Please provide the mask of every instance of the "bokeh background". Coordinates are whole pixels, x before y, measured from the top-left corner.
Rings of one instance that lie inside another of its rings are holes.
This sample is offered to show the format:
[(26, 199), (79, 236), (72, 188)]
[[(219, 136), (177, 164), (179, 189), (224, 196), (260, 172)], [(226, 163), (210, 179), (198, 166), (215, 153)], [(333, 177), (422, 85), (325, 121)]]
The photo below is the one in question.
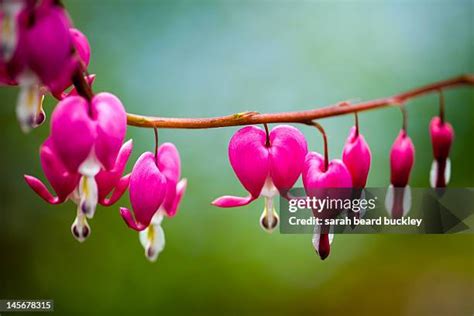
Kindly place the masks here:
[[(160, 130), (160, 140), (174, 142), (180, 150), (184, 175), (190, 183), (177, 217), (164, 221), (167, 246), (156, 263), (151, 264), (145, 258), (136, 232), (128, 229), (119, 215), (118, 206), (129, 206), (128, 195), (111, 208), (100, 207), (91, 223), (92, 236), (82, 245), (71, 236), (70, 227), (76, 213), (72, 201), (60, 206), (47, 205), (27, 187), (22, 177), (25, 172), (45, 179), (39, 164), (38, 147), (47, 136), (49, 123), (27, 135), (21, 134), (14, 113), (17, 88), (1, 88), (0, 93), (1, 176), (0, 189), (0, 298), (49, 298), (55, 300), (55, 312), (62, 315), (157, 314), (261, 314), (466, 315), (474, 313), (474, 235), (336, 235), (330, 257), (322, 262), (312, 248), (310, 235), (266, 234), (257, 223), (264, 205), (259, 201), (239, 209), (217, 209), (208, 203), (222, 194), (246, 194), (228, 165), (227, 142), (237, 128), (202, 130)], [(268, 112), (311, 109), (344, 100), (360, 101), (389, 95), (424, 84), (474, 70), (474, 1), (171, 1), (64, 0), (76, 25), (88, 36), (93, 51), (90, 72), (98, 74), (93, 90), (111, 92), (119, 96), (129, 112), (160, 116), (200, 117), (221, 115), (249, 110)], [(460, 88), (446, 91), (447, 117), (455, 127), (456, 139), (452, 152), (452, 187), (472, 187), (474, 183), (474, 89)], [(361, 128), (372, 149), (373, 163), (368, 186), (385, 187), (389, 180), (388, 151), (402, 123), (399, 109), (390, 108), (360, 114)], [(437, 94), (409, 101), (409, 130), (417, 150), (411, 186), (426, 187), (432, 158), (427, 125), (437, 111)], [(331, 158), (339, 157), (353, 117), (345, 116), (321, 121), (328, 133)], [(134, 139), (135, 148), (127, 170), (142, 152), (153, 149), (153, 131), (129, 127), (127, 136)], [(313, 129), (300, 127), (307, 137), (311, 150), (322, 151), (321, 136)], [(48, 97), (45, 111), (50, 115), (56, 101)]]

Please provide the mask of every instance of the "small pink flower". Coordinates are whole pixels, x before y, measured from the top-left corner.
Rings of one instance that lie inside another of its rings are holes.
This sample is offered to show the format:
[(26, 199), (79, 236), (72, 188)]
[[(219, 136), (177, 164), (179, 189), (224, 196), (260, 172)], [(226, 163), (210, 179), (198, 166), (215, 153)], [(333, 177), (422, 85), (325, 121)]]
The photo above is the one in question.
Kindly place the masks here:
[[(53, 196), (48, 190), (46, 186), (38, 179), (32, 176), (26, 175), (24, 177), (27, 183), (42, 199), (51, 204), (59, 204), (64, 202), (69, 199), (78, 205), (77, 210), (76, 218), (71, 228), (73, 235), (78, 241), (82, 242), (89, 236), (91, 231), (87, 221), (86, 215), (81, 206), (81, 195), (88, 194), (92, 192), (84, 192), (84, 180), (78, 172), (69, 172), (65, 167), (58, 155), (54, 147), (53, 140), (49, 137), (43, 144), (40, 149), (40, 158), (42, 168), (47, 179), (57, 196)], [(121, 177), (133, 146), (131, 139), (123, 145), (120, 151), (116, 162), (113, 169), (110, 171), (101, 170), (96, 176), (96, 180), (98, 188), (98, 202), (105, 206), (113, 205), (122, 195), (128, 186), (129, 179), (129, 175)], [(106, 197), (112, 192), (111, 199)]]
[(80, 96), (70, 96), (62, 100), (53, 111), (51, 122), (51, 138), (58, 155), (67, 170), (72, 173), (82, 174), (83, 184), (80, 188), (81, 198), (81, 207), (86, 215), (91, 218), (94, 214), (98, 195), (95, 176), (102, 170), (109, 172), (113, 170), (126, 133), (126, 113), (119, 99), (110, 93), (101, 93), (94, 96), (91, 102)]
[(439, 117), (435, 117), (431, 120), (430, 127), (430, 133), (433, 150), (434, 161), (433, 161), (430, 174), (430, 183), (432, 188), (441, 187), (445, 187), (449, 183), (451, 171), (451, 163), (449, 157), (450, 150), (454, 137), (454, 131), (450, 123), (444, 122)]
[(411, 171), (414, 163), (415, 155), (415, 148), (410, 138), (407, 134), (405, 130), (401, 130), (398, 136), (392, 146), (390, 154), (391, 180), (391, 184), (388, 189), (385, 201), (387, 211), (395, 218), (399, 218), (407, 214), (411, 206), (411, 191), (408, 184)]
[[(363, 189), (367, 186), (366, 185), (371, 163), (371, 151), (363, 135), (358, 132), (358, 123), (351, 130), (344, 147), (342, 155), (342, 159), (352, 177), (352, 187), (354, 188), (352, 197), (358, 199), (365, 199), (365, 193)], [(356, 218), (360, 218), (366, 209), (362, 209), (358, 212), (352, 211), (348, 213), (348, 217), (352, 219)], [(354, 224), (350, 225), (355, 228)]]
[[(307, 195), (325, 199), (327, 195), (332, 198), (337, 198), (327, 189), (342, 188), (352, 188), (352, 177), (346, 165), (340, 159), (335, 159), (327, 163), (324, 157), (318, 153), (314, 152), (309, 152), (306, 156), (303, 171), (303, 183)], [(333, 234), (329, 232), (329, 228), (324, 226), (319, 227), (317, 224), (313, 238), (313, 244), (314, 248), (323, 261), (330, 254), (330, 245), (333, 239)], [(324, 212), (328, 213), (328, 210), (321, 210), (322, 214), (314, 214), (320, 217), (325, 216)]]
[(46, 116), (42, 108), (43, 95), (48, 91), (57, 98), (61, 97), (62, 92), (72, 84), (72, 77), (75, 72), (84, 70), (90, 59), (90, 48), (86, 37), (76, 29), (70, 28), (70, 22), (65, 10), (53, 1), (42, 1), (39, 5), (35, 5), (35, 1), (3, 1), (1, 5), (5, 8), (0, 15), (0, 24), (2, 25), (0, 33), (0, 42), (2, 49), (0, 56), (0, 83), (10, 85), (20, 85), (20, 90), (16, 111), (22, 130), (26, 132), (44, 122)]
[(151, 261), (155, 261), (165, 245), (164, 232), (161, 226), (164, 215), (172, 217), (176, 214), (187, 184), (186, 179), (180, 179), (181, 166), (179, 154), (175, 146), (170, 143), (164, 143), (159, 148), (156, 156), (150, 152), (146, 152), (141, 155), (134, 166), (131, 174), (129, 191), (130, 195), (130, 201), (133, 209), (134, 217), (129, 209), (122, 207), (120, 210), (121, 215), (129, 227), (135, 230), (139, 231), (139, 238), (141, 243), (145, 250), (145, 256)]
[(281, 125), (272, 129), (268, 136), (268, 143), (266, 132), (255, 126), (247, 126), (236, 132), (230, 141), (229, 148), (229, 158), (233, 169), (241, 183), (250, 194), (246, 197), (224, 196), (212, 201), (213, 205), (221, 207), (236, 207), (246, 205), (260, 197), (265, 197), (265, 207), (260, 222), (263, 229), (270, 232), (278, 225), (278, 217), (274, 209), (273, 198), (279, 194), (286, 196), (287, 192), (291, 189), (301, 174), (305, 156), (307, 152), (307, 144), (303, 134), (296, 128), (286, 125)]
[(352, 184), (354, 188), (365, 188), (371, 164), (371, 151), (363, 135), (357, 132), (356, 127), (353, 127), (343, 149), (342, 160), (350, 173), (352, 178)]

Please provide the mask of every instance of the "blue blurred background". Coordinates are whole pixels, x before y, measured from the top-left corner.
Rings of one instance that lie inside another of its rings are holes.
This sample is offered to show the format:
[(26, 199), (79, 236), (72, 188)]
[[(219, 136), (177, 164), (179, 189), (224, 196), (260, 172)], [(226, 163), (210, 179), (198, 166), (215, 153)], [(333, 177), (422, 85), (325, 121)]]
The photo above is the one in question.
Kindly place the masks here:
[[(1, 172), (0, 195), (0, 298), (54, 298), (56, 313), (64, 315), (153, 314), (251, 314), (294, 315), (298, 314), (471, 315), (474, 311), (474, 235), (339, 235), (335, 237), (330, 257), (322, 262), (312, 248), (310, 235), (266, 234), (257, 223), (264, 205), (259, 201), (239, 209), (219, 209), (211, 206), (210, 201), (223, 194), (245, 195), (226, 158), (228, 141), (237, 128), (202, 130), (160, 130), (160, 140), (174, 142), (181, 152), (183, 174), (188, 180), (188, 189), (177, 216), (163, 222), (167, 242), (165, 250), (153, 265), (146, 260), (136, 232), (128, 229), (119, 215), (117, 206), (129, 206), (128, 195), (111, 208), (100, 207), (91, 223), (92, 236), (82, 245), (71, 236), (70, 227), (75, 215), (75, 206), (70, 202), (60, 206), (48, 206), (28, 188), (21, 176), (26, 173), (44, 178), (39, 162), (38, 148), (48, 134), (49, 123), (27, 135), (22, 134), (16, 121), (14, 107), (18, 90), (4, 87), (0, 91)], [(474, 70), (474, 1), (243, 1), (168, 1), (70, 0), (64, 2), (76, 26), (88, 36), (92, 49), (91, 73), (97, 74), (94, 91), (110, 91), (119, 97), (129, 112), (151, 115), (186, 117), (217, 116), (249, 110), (269, 112), (311, 109), (344, 100), (361, 101), (390, 95), (414, 87)], [(474, 176), (474, 89), (461, 88), (446, 91), (447, 118), (455, 128), (456, 138), (452, 152), (452, 187), (473, 186)], [(373, 163), (368, 186), (386, 187), (389, 179), (388, 151), (402, 123), (399, 109), (390, 108), (360, 114), (361, 129), (372, 149)], [(438, 95), (430, 95), (408, 102), (409, 131), (416, 147), (416, 162), (411, 180), (412, 187), (427, 187), (432, 158), (427, 125), (437, 111)], [(354, 117), (345, 116), (321, 121), (328, 133), (331, 158), (339, 157)], [(135, 148), (127, 170), (142, 152), (153, 149), (153, 130), (129, 127), (128, 138), (134, 138)], [(322, 151), (321, 137), (315, 130), (302, 126), (311, 150)], [(45, 111), (50, 115), (56, 101), (48, 97)]]

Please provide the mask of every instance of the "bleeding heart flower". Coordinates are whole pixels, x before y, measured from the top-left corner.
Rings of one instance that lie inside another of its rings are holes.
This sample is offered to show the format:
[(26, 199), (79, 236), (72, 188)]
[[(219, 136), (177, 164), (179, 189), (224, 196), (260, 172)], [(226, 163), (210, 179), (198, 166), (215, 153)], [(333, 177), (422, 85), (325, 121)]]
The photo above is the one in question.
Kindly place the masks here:
[(351, 130), (344, 147), (342, 155), (342, 159), (352, 178), (352, 186), (355, 188), (365, 188), (370, 168), (371, 160), (371, 151), (363, 135), (357, 132), (357, 128), (353, 127)]
[(386, 209), (392, 217), (399, 218), (407, 214), (411, 206), (411, 191), (408, 184), (410, 173), (414, 163), (415, 155), (415, 148), (410, 138), (407, 134), (405, 130), (402, 129), (392, 146), (390, 154), (391, 178), (391, 184), (388, 189), (385, 201)]
[[(359, 199), (364, 199), (365, 197), (364, 189), (366, 185), (371, 163), (371, 151), (363, 135), (359, 133), (357, 122), (356, 125), (351, 130), (344, 147), (342, 155), (342, 159), (352, 177), (352, 186), (354, 189), (352, 198)], [(348, 214), (348, 218), (355, 219), (353, 218), (358, 218), (366, 211), (363, 209), (357, 212), (351, 211)], [(350, 225), (355, 228), (354, 224)]]
[[(43, 144), (40, 149), (40, 155), (41, 165), (47, 180), (48, 180), (57, 196), (53, 196), (48, 190), (46, 186), (38, 179), (32, 176), (26, 175), (24, 177), (28, 185), (42, 198), (47, 202), (51, 204), (59, 204), (65, 202), (68, 198), (78, 205), (76, 218), (71, 228), (73, 235), (78, 241), (82, 242), (89, 236), (91, 231), (87, 221), (86, 215), (81, 208), (81, 196), (84, 192), (84, 180), (78, 172), (70, 172), (65, 168), (54, 147), (53, 140), (49, 137)], [(111, 171), (106, 171), (102, 170), (96, 177), (99, 195), (98, 199), (100, 204), (107, 206), (111, 205), (118, 200), (127, 188), (129, 179), (129, 175), (122, 177), (121, 176), (133, 146), (131, 139), (123, 145), (121, 149), (114, 167)], [(113, 192), (111, 198), (107, 200), (107, 195)], [(90, 198), (91, 191), (85, 193), (90, 195), (85, 198)]]
[(81, 197), (81, 206), (84, 212), (89, 218), (93, 218), (98, 195), (95, 177), (101, 169), (108, 171), (113, 170), (126, 132), (126, 113), (119, 99), (110, 93), (101, 93), (94, 96), (90, 102), (79, 96), (70, 96), (62, 100), (54, 110), (51, 121), (51, 137), (58, 155), (69, 172), (76, 172), (81, 174), (83, 179), (79, 192)]
[[(303, 171), (303, 183), (307, 195), (319, 198), (326, 198), (327, 196), (331, 198), (338, 198), (331, 189), (338, 188), (352, 188), (352, 177), (346, 165), (340, 159), (335, 159), (327, 163), (324, 157), (318, 153), (314, 152), (309, 152), (306, 156)], [(329, 232), (329, 227), (316, 225), (313, 237), (313, 244), (314, 248), (323, 261), (330, 254), (330, 245), (333, 239), (333, 234)], [(331, 216), (328, 210), (320, 210), (323, 214), (315, 214), (315, 216)], [(319, 212), (313, 209), (313, 213)]]
[(39, 5), (35, 5), (35, 1), (2, 1), (4, 9), (0, 15), (1, 24), (0, 41), (2, 48), (2, 52), (0, 60), (0, 83), (20, 86), (20, 93), (17, 104), (16, 112), (22, 130), (26, 132), (44, 122), (46, 116), (42, 107), (43, 96), (48, 91), (59, 99), (63, 91), (71, 85), (73, 74), (86, 68), (90, 59), (90, 48), (86, 37), (76, 29), (70, 28), (70, 22), (65, 9), (53, 1), (42, 1)]
[(432, 188), (445, 187), (449, 183), (451, 171), (451, 163), (449, 157), (450, 150), (454, 137), (454, 131), (450, 123), (444, 122), (439, 117), (435, 117), (431, 120), (430, 127), (430, 133), (433, 150), (434, 161), (433, 161), (430, 174), (430, 184)]
[(165, 243), (164, 234), (161, 224), (164, 216), (172, 217), (176, 214), (187, 184), (186, 179), (179, 180), (181, 167), (179, 154), (175, 146), (170, 143), (164, 143), (159, 148), (156, 156), (149, 152), (142, 154), (136, 163), (132, 171), (130, 183), (130, 200), (134, 213), (135, 219), (129, 209), (125, 208), (120, 209), (121, 215), (129, 227), (135, 230), (139, 231), (139, 238), (141, 243), (145, 250), (145, 256), (151, 261), (155, 261), (160, 253), (164, 248)]
[(247, 126), (236, 132), (230, 141), (229, 148), (229, 158), (233, 169), (241, 183), (250, 194), (246, 197), (224, 196), (212, 201), (213, 205), (221, 207), (236, 207), (246, 205), (260, 197), (265, 198), (265, 207), (260, 222), (263, 229), (270, 232), (278, 225), (278, 217), (274, 209), (273, 198), (279, 194), (286, 196), (297, 180), (301, 173), (307, 149), (307, 144), (303, 134), (296, 128), (286, 125), (281, 125), (272, 129), (267, 138), (266, 132), (255, 126)]

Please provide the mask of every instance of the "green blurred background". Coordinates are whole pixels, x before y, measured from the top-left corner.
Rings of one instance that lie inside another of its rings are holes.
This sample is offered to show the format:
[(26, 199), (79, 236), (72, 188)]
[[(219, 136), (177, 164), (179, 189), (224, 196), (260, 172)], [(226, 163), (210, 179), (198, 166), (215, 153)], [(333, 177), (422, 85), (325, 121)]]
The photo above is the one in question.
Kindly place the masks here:
[[(39, 162), (38, 147), (48, 134), (48, 123), (27, 136), (21, 133), (15, 118), (16, 88), (1, 88), (0, 93), (1, 170), (0, 199), (0, 298), (49, 298), (55, 300), (55, 312), (62, 315), (155, 314), (277, 314), (471, 315), (474, 311), (474, 235), (339, 235), (335, 237), (330, 257), (322, 262), (312, 248), (310, 235), (266, 234), (257, 223), (264, 205), (261, 200), (241, 209), (218, 209), (208, 204), (216, 197), (226, 194), (245, 195), (226, 158), (228, 140), (237, 128), (202, 130), (160, 130), (160, 140), (174, 142), (180, 150), (184, 175), (190, 183), (177, 217), (163, 221), (167, 245), (156, 263), (149, 263), (145, 258), (136, 232), (128, 229), (119, 215), (117, 206), (130, 204), (127, 196), (111, 208), (100, 207), (91, 223), (92, 236), (82, 245), (71, 236), (70, 227), (76, 213), (72, 201), (60, 206), (48, 206), (26, 186), (21, 175), (27, 173), (44, 178)], [(310, 109), (349, 99), (359, 101), (386, 96), (424, 84), (474, 70), (474, 1), (115, 1), (64, 1), (77, 27), (88, 36), (92, 49), (91, 73), (97, 73), (94, 91), (109, 91), (119, 96), (129, 112), (153, 115), (187, 117), (215, 116), (250, 110), (269, 112)], [(446, 91), (447, 117), (455, 127), (456, 139), (452, 152), (452, 187), (474, 186), (474, 89), (461, 88)], [(402, 123), (399, 110), (392, 108), (360, 114), (361, 128), (372, 149), (373, 163), (368, 185), (385, 187), (389, 180), (388, 151)], [(409, 130), (417, 150), (411, 186), (426, 187), (432, 158), (427, 125), (437, 112), (438, 96), (430, 95), (409, 102)], [(321, 121), (328, 131), (331, 158), (339, 157), (353, 119), (350, 115)], [(153, 131), (130, 127), (127, 134), (136, 144), (128, 169), (142, 152), (153, 149)], [(312, 150), (322, 151), (320, 135), (311, 128), (301, 127)], [(50, 117), (55, 101), (48, 97), (45, 110)]]

